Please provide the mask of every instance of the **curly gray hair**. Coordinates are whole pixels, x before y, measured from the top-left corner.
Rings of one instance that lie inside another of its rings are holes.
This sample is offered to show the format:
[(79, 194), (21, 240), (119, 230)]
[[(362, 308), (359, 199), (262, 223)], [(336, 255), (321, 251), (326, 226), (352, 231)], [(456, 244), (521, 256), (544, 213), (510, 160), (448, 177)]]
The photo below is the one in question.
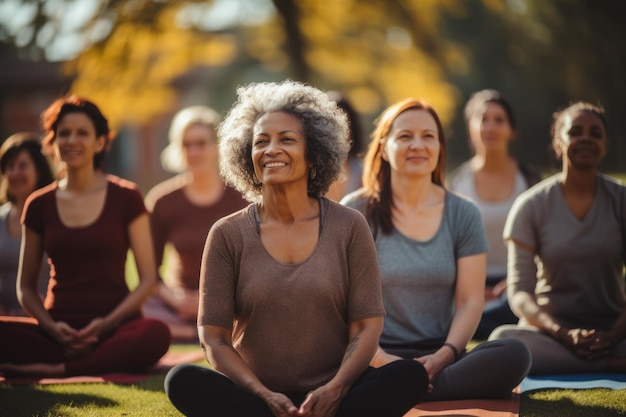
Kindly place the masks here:
[(306, 159), (314, 164), (316, 174), (313, 179), (309, 178), (308, 195), (317, 199), (325, 194), (332, 183), (340, 177), (350, 145), (348, 139), (349, 132), (347, 119), (344, 112), (323, 92), (311, 86), (290, 80), (277, 83), (254, 83), (237, 88), (238, 99), (218, 128), (220, 163), (220, 172), (225, 182), (240, 192), (250, 202), (260, 202), (263, 186), (256, 180), (251, 153), (252, 148), (253, 128), (257, 120), (266, 113), (275, 112), (286, 112), (296, 117), (302, 122), (306, 143)]

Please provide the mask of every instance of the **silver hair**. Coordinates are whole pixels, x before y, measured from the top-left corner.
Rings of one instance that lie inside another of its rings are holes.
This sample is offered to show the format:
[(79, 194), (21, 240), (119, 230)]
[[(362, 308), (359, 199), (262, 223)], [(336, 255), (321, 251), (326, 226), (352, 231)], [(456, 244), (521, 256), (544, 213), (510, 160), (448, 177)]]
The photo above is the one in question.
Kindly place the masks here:
[(185, 130), (190, 126), (196, 124), (203, 125), (215, 130), (220, 122), (221, 119), (219, 113), (208, 107), (199, 105), (187, 107), (181, 110), (173, 117), (169, 131), (169, 144), (165, 147), (161, 153), (161, 164), (164, 169), (171, 172), (178, 173), (187, 169), (186, 162), (182, 150), (182, 142)]
[(225, 182), (242, 193), (249, 202), (257, 202), (261, 200), (262, 186), (256, 178), (251, 155), (253, 132), (253, 128), (257, 120), (266, 113), (275, 112), (286, 112), (296, 117), (302, 122), (306, 143), (306, 159), (313, 164), (316, 174), (312, 180), (309, 176), (308, 195), (318, 198), (324, 195), (332, 183), (340, 177), (350, 146), (348, 138), (349, 132), (347, 119), (344, 112), (323, 92), (309, 85), (290, 80), (277, 83), (254, 83), (237, 88), (238, 99), (218, 128), (220, 163), (220, 172)]

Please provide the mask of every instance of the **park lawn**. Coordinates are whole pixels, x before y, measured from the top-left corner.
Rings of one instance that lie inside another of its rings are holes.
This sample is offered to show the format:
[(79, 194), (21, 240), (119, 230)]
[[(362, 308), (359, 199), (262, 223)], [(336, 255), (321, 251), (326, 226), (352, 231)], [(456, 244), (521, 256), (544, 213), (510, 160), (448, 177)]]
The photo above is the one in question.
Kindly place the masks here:
[[(96, 383), (74, 384), (14, 386), (0, 385), (0, 416), (15, 417), (100, 417), (121, 416), (144, 417), (178, 417), (182, 416), (171, 404), (164, 393), (163, 386), (165, 374), (159, 374), (139, 383), (133, 384)], [(611, 417), (626, 416), (626, 390), (588, 389), (590, 390), (547, 390), (521, 394), (520, 399), (520, 417)], [(182, 352), (198, 349), (197, 345), (172, 345), (171, 351)]]
[[(171, 404), (163, 392), (164, 375), (157, 375), (139, 384), (127, 385), (109, 383), (105, 384), (75, 384), (19, 386), (14, 387), (0, 386), (0, 416), (23, 417), (91, 416), (95, 417), (122, 416), (144, 417), (163, 416), (182, 416)], [(520, 399), (520, 417), (609, 417), (626, 416), (626, 390), (588, 389), (590, 390), (547, 390), (521, 394)], [(131, 252), (129, 252), (127, 267), (127, 277), (130, 287), (134, 288), (138, 282), (136, 270)], [(171, 349), (177, 351), (189, 350), (190, 345), (173, 345)], [(609, 174), (626, 183), (626, 173)]]

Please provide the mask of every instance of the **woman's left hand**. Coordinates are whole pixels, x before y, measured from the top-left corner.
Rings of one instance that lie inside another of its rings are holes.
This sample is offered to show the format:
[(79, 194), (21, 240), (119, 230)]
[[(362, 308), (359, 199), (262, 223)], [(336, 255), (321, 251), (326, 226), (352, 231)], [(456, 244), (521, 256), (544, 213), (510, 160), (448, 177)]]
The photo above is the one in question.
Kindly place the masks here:
[(332, 387), (326, 384), (308, 393), (304, 401), (301, 405), (298, 411), (298, 416), (323, 417), (334, 417), (342, 399), (341, 390), (337, 387)]
[(414, 358), (414, 360), (422, 364), (427, 372), (429, 377), (430, 385), (429, 383), (428, 393), (432, 392), (433, 384), (440, 372), (449, 365), (454, 362), (454, 354), (448, 349), (439, 349), (437, 352), (419, 357)]
[(76, 340), (66, 347), (66, 355), (69, 357), (81, 356), (91, 351), (101, 338), (106, 329), (105, 328), (105, 322), (103, 318), (95, 318), (86, 326), (79, 330)]

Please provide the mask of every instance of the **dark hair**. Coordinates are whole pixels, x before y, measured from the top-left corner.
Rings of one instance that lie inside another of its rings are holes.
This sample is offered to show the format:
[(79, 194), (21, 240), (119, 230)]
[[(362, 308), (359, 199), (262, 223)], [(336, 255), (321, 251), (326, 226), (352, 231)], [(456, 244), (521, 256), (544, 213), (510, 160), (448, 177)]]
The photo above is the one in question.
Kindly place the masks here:
[(394, 204), (392, 196), (391, 183), (391, 168), (389, 163), (382, 158), (384, 145), (393, 123), (399, 115), (409, 110), (422, 110), (428, 112), (433, 118), (437, 126), (440, 149), (437, 165), (431, 176), (431, 182), (445, 188), (444, 179), (446, 152), (446, 142), (443, 127), (436, 111), (424, 100), (413, 98), (407, 98), (388, 107), (375, 121), (376, 125), (368, 151), (364, 159), (363, 178), (364, 192), (369, 198), (367, 213), (367, 217), (373, 219), (375, 228), (380, 226), (384, 234), (390, 234), (393, 229), (391, 210)]
[(350, 149), (347, 157), (358, 157), (362, 150), (364, 144), (363, 141), (363, 133), (358, 114), (346, 96), (336, 91), (329, 91), (327, 93), (330, 99), (336, 102), (339, 108), (343, 110), (348, 118), (349, 130)]
[(604, 108), (600, 105), (596, 105), (582, 101), (576, 101), (578, 102), (571, 103), (566, 107), (553, 113), (552, 123), (550, 128), (550, 132), (552, 140), (552, 147), (557, 157), (560, 158), (561, 156), (560, 148), (558, 147), (559, 133), (563, 126), (565, 116), (571, 114), (582, 111), (590, 112), (598, 117), (601, 121), (606, 133), (608, 130), (608, 123), (605, 114)]
[(466, 127), (469, 134), (469, 123), (476, 110), (481, 106), (487, 103), (495, 103), (501, 106), (507, 115), (510, 127), (516, 133), (518, 132), (517, 121), (514, 113), (513, 108), (507, 98), (499, 91), (491, 89), (485, 89), (473, 93), (467, 103), (464, 109), (464, 115), (466, 123)]
[(92, 122), (95, 129), (96, 137), (103, 136), (105, 140), (105, 144), (102, 151), (94, 155), (93, 165), (95, 169), (102, 169), (104, 166), (104, 160), (114, 133), (109, 128), (108, 122), (98, 107), (90, 101), (76, 95), (69, 95), (53, 102), (42, 114), (42, 124), (46, 134), (43, 140), (43, 146), (49, 149), (56, 139), (57, 129), (60, 120), (66, 115), (72, 113), (84, 113)]
[(3, 176), (0, 182), (0, 204), (8, 201), (12, 203), (16, 203), (16, 198), (10, 191), (8, 187), (8, 182), (4, 175), (8, 167), (22, 151), (26, 151), (36, 167), (37, 178), (35, 190), (51, 183), (54, 179), (50, 166), (47, 159), (42, 153), (42, 149), (39, 137), (36, 133), (28, 132), (19, 132), (6, 139), (0, 148), (0, 172)]

